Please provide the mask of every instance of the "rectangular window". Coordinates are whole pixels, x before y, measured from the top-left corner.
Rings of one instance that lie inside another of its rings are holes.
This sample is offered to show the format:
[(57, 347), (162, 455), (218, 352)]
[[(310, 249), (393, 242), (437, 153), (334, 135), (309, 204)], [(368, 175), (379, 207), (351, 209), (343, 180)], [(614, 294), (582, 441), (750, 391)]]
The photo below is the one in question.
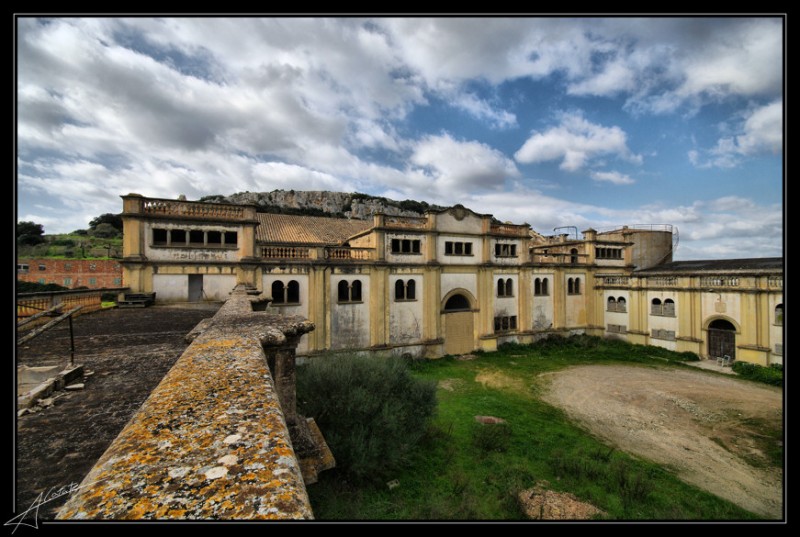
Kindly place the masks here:
[(43, 286), (46, 282), (44, 278), (39, 278), (38, 281), (39, 284), (43, 284)]
[(118, 286), (120, 286), (122, 283), (122, 279), (120, 278), (114, 278), (113, 281), (113, 285)]
[(189, 240), (190, 246), (205, 246), (205, 235), (204, 231), (200, 230), (189, 230)]
[(29, 265), (25, 264), (17, 264), (17, 272), (22, 273), (27, 273), (29, 269)]
[(93, 277), (90, 277), (88, 280), (88, 285), (91, 286), (96, 286), (97, 284), (97, 279)]
[(39, 264), (38, 266), (38, 270), (41, 271), (46, 271), (46, 265), (43, 264)]
[(224, 233), (224, 240), (225, 246), (237, 246), (238, 240), (238, 233), (234, 231), (229, 231)]
[(391, 252), (394, 254), (420, 254), (420, 240), (416, 239), (391, 239)]
[(64, 267), (65, 268), (63, 269), (67, 271), (72, 270), (72, 264), (70, 263), (65, 263)]
[(517, 329), (517, 316), (498, 316), (494, 318), (494, 332), (505, 332), (515, 330)]
[(207, 242), (208, 246), (218, 247), (222, 245), (222, 233), (218, 231), (207, 231)]
[(185, 246), (187, 241), (186, 242), (187, 237), (186, 230), (178, 229), (172, 229), (171, 234), (170, 245), (175, 246)]
[(622, 259), (622, 249), (616, 248), (596, 247), (595, 254), (597, 259)]
[(168, 243), (167, 237), (167, 233), (168, 233), (166, 229), (162, 229), (154, 228), (152, 231), (152, 242), (153, 246), (166, 246)]
[(63, 286), (68, 287), (72, 285), (72, 279), (70, 278), (64, 278), (63, 282)]
[(472, 255), (472, 242), (467, 242), (445, 241), (445, 255), (468, 256)]
[(516, 244), (511, 244), (495, 243), (495, 257), (517, 257)]
[(774, 354), (778, 355), (782, 355), (783, 353), (783, 345), (781, 344), (776, 344)]
[(626, 333), (628, 328), (624, 325), (610, 324), (608, 325), (607, 326), (607, 332), (614, 333)]

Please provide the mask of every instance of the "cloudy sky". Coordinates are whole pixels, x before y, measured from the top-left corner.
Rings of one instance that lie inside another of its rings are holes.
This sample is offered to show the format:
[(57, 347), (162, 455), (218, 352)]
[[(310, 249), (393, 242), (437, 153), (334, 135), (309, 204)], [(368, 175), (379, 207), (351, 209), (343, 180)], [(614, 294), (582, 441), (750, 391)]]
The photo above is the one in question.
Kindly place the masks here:
[(557, 226), (605, 228), (623, 224), (674, 224), (681, 233), (676, 259), (783, 256), (783, 178), (784, 20), (780, 18), (588, 18), (327, 18), (17, 18), (17, 219), (42, 223), (49, 234), (84, 228), (95, 215), (121, 211), (121, 193), (170, 198), (280, 189), (352, 191), (450, 205), (457, 203), (548, 234)]

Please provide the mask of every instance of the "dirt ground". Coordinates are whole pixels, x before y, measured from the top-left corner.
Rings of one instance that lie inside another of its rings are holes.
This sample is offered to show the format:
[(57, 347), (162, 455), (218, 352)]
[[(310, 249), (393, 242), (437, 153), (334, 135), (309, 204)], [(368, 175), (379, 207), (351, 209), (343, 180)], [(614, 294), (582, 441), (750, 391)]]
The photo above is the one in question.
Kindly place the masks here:
[[(186, 348), (184, 337), (197, 323), (215, 313), (218, 306), (211, 309), (164, 307), (106, 310), (77, 317), (74, 322), (76, 363), (95, 373), (85, 381), (85, 389), (73, 392), (57, 392), (52, 406), (17, 418), (16, 455), (16, 498), (17, 512), (24, 511), (42, 492), (80, 482)], [(17, 349), (17, 363), (30, 366), (66, 364), (69, 358), (69, 333), (65, 322)], [(63, 496), (58, 500), (44, 504), (39, 512), (39, 519), (52, 519), (67, 497)]]
[(675, 471), (681, 479), (767, 518), (778, 519), (783, 518), (783, 472), (768, 461), (763, 451), (771, 440), (763, 436), (764, 428), (782, 430), (782, 389), (698, 371), (667, 368), (592, 365), (575, 367), (542, 376), (546, 383), (544, 400), (559, 407), (597, 436), (625, 451), (661, 464)]

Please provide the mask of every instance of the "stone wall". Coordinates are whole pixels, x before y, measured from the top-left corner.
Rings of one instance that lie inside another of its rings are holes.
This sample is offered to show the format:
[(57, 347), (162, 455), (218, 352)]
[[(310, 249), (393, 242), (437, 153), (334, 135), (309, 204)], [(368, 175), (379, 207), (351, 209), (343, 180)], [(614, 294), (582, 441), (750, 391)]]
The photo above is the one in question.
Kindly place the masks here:
[(302, 317), (286, 317), (253, 310), (254, 295), (240, 285), (213, 318), (203, 322), (188, 336), (194, 340), (82, 482), (80, 488), (60, 510), (58, 519), (313, 519), (304, 481), (314, 482), (318, 470), (332, 467), (333, 460), (314, 422), (296, 414), (294, 396), (294, 349), (300, 337), (315, 327)]

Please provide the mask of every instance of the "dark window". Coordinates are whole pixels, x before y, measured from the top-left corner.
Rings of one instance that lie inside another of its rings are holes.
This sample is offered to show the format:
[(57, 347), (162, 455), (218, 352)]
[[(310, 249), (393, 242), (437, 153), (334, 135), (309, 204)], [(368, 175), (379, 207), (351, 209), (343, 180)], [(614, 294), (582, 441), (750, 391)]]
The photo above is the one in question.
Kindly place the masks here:
[(286, 291), (286, 303), (291, 304), (300, 304), (300, 287), (298, 282), (292, 279), (288, 284)]
[(578, 260), (578, 250), (574, 248), (570, 250), (570, 262), (573, 264), (577, 264)]
[(414, 239), (392, 239), (391, 244), (391, 252), (395, 254), (405, 254), (420, 253), (420, 240)]
[(663, 314), (663, 309), (661, 300), (657, 298), (653, 298), (651, 302), (651, 315), (659, 316)]
[(495, 257), (516, 257), (516, 244), (511, 244), (495, 243)]
[(277, 280), (272, 283), (271, 289), (273, 301), (271, 302), (274, 304), (285, 304), (285, 287), (283, 281)]
[(411, 279), (405, 281), (401, 280), (397, 280), (395, 284), (395, 299), (398, 301), (411, 301), (416, 300), (415, 295), (415, 280)]
[(155, 246), (166, 246), (168, 242), (167, 241), (167, 229), (162, 229), (154, 228), (152, 231), (152, 244)]
[(542, 295), (541, 288), (541, 280), (537, 277), (534, 282), (534, 295), (537, 296)]
[(174, 246), (181, 246), (186, 244), (186, 240), (187, 236), (186, 230), (178, 229), (171, 230), (171, 235), (170, 244)]
[(38, 270), (41, 271), (46, 271), (46, 265), (43, 264), (39, 264), (38, 266)]
[(190, 230), (189, 235), (189, 239), (190, 245), (195, 246), (202, 246), (205, 244), (204, 237), (205, 233), (200, 230)]
[(616, 299), (613, 297), (609, 297), (607, 301), (607, 311), (612, 312), (618, 311), (617, 310), (617, 306)]
[(580, 294), (580, 278), (568, 278), (568, 294)]
[(338, 303), (361, 302), (362, 300), (362, 285), (360, 280), (355, 280), (351, 282), (347, 282), (346, 280), (343, 280), (338, 283)]
[(72, 285), (72, 279), (70, 278), (64, 278), (63, 282), (63, 286), (68, 287)]
[(29, 265), (25, 264), (17, 264), (17, 271), (21, 273), (27, 273), (29, 270)]
[(221, 246), (222, 242), (222, 233), (218, 231), (207, 231), (207, 244), (215, 246)]
[(226, 246), (236, 246), (238, 242), (238, 233), (234, 231), (229, 231), (224, 233), (224, 242)]
[(445, 304), (444, 310), (449, 312), (452, 311), (467, 311), (471, 309), (470, 304), (467, 298), (461, 294), (457, 294), (450, 297)]
[(503, 332), (517, 329), (517, 316), (498, 316), (494, 318), (494, 328), (495, 332)]
[(778, 304), (775, 308), (775, 324), (778, 325), (783, 325), (783, 323), (784, 309), (782, 304)]
[(122, 279), (120, 278), (114, 278), (113, 281), (113, 285), (120, 286), (122, 282)]
[(472, 256), (472, 242), (461, 242), (445, 241), (445, 254), (447, 255)]
[(664, 316), (668, 316), (675, 317), (675, 302), (671, 299), (665, 299), (663, 305), (663, 309), (662, 311)]
[(504, 280), (502, 278), (498, 280), (497, 287), (497, 296), (502, 297), (508, 297), (513, 296), (513, 280), (509, 278)]
[(548, 278), (544, 278), (542, 281), (542, 290), (541, 294), (544, 295), (549, 295), (548, 282)]

